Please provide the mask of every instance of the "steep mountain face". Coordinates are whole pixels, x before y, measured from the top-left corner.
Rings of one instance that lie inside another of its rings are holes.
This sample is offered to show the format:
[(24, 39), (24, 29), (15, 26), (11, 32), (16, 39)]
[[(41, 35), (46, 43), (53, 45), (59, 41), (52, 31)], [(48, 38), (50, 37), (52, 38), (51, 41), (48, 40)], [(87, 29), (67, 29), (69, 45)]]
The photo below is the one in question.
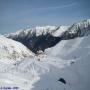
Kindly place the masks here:
[(62, 39), (65, 40), (72, 39), (78, 37), (86, 36), (90, 34), (90, 19), (86, 19), (88, 20), (81, 21), (83, 22), (75, 23), (69, 27), (67, 31), (64, 32), (61, 36)]
[[(36, 53), (40, 50), (44, 51), (46, 48), (51, 47), (57, 44), (61, 39), (61, 38), (57, 36), (67, 29), (67, 27), (60, 26), (60, 27), (51, 26), (47, 26), (45, 27), (37, 27), (32, 29), (22, 30), (15, 33), (8, 34), (7, 37), (13, 39), (22, 43), (35, 53)], [(59, 33), (58, 31), (59, 29)]]
[(22, 30), (15, 33), (12, 33), (5, 36), (12, 39), (13, 39), (20, 42), (26, 46), (35, 53), (36, 53), (40, 50), (44, 51), (46, 49), (50, 47), (52, 47), (56, 45), (59, 41), (64, 40), (72, 39), (77, 37), (88, 36), (86, 35), (90, 34), (90, 19), (86, 20), (85, 20), (78, 23), (76, 23), (68, 27), (64, 26), (54, 27), (56, 26), (54, 26), (38, 27), (30, 29)]
[(7, 59), (11, 60), (9, 59), (14, 60), (18, 60), (22, 59), (26, 57), (33, 57), (34, 54), (22, 44), (13, 40), (3, 37), (5, 36), (0, 35), (0, 59)]

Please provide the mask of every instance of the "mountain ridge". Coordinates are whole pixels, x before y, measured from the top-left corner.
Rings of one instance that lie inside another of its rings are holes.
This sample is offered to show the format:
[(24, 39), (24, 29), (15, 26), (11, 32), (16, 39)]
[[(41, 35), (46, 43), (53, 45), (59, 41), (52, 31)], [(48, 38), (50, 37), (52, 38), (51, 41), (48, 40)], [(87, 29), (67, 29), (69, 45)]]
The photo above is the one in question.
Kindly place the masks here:
[(42, 50), (44, 52), (46, 48), (52, 47), (56, 45), (56, 44), (62, 40), (64, 40), (73, 39), (77, 37), (81, 37), (86, 36), (90, 34), (90, 19), (86, 19), (88, 20), (84, 20), (77, 23), (72, 24), (74, 25), (68, 26), (61, 26), (55, 27), (57, 26), (51, 26), (39, 27), (31, 28), (24, 30), (17, 31), (17, 32), (5, 35), (7, 37), (20, 42), (30, 49), (32, 51), (35, 53), (36, 53), (40, 50)]

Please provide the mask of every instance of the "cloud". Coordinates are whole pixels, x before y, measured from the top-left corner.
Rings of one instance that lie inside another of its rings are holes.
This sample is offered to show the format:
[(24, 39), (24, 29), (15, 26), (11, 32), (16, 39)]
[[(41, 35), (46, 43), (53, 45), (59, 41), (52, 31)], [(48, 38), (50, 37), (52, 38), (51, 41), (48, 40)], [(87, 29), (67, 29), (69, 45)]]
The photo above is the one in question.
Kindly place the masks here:
[(17, 14), (23, 15), (27, 15), (34, 12), (36, 13), (36, 11), (43, 12), (41, 11), (47, 10), (51, 10), (60, 9), (69, 8), (73, 7), (77, 5), (77, 2), (73, 2), (73, 3), (62, 5), (58, 6), (46, 7), (35, 8), (24, 10), (21, 11)]
[(59, 9), (68, 8), (76, 5), (78, 3), (75, 2), (73, 3), (72, 3), (60, 6), (56, 6), (50, 7), (38, 8), (31, 9), (31, 11), (35, 9), (36, 10), (46, 10)]

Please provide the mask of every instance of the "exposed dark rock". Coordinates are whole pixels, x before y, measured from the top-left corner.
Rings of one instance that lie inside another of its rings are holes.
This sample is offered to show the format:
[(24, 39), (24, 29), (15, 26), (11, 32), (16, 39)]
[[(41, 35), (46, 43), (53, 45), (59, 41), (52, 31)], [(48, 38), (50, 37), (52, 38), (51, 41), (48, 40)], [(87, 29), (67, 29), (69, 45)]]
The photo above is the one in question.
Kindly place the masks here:
[[(13, 37), (12, 39), (16, 40), (17, 41), (21, 42), (23, 44), (28, 47), (29, 49), (32, 50), (34, 53), (37, 53), (39, 50), (42, 50), (44, 52), (45, 49), (51, 47), (57, 44), (62, 39), (60, 37), (55, 37), (49, 34), (48, 32), (46, 35), (44, 35), (43, 34), (39, 36), (36, 36), (36, 34), (34, 34), (31, 36), (30, 35), (27, 35), (27, 36), (23, 35), (22, 36), (20, 35), (20, 36), (15, 36), (15, 37)], [(9, 38), (11, 38), (10, 36)], [(23, 37), (22, 37), (23, 36)]]
[(63, 82), (61, 83), (66, 84), (66, 81), (62, 78), (61, 78), (57, 81)]

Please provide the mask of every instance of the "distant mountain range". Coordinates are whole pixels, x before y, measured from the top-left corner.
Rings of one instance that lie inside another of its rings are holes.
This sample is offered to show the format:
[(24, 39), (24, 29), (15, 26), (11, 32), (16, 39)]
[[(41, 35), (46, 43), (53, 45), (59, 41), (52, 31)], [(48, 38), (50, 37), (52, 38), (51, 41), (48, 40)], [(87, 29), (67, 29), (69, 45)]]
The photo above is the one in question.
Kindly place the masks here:
[(47, 48), (51, 47), (55, 45), (62, 40), (64, 40), (73, 39), (77, 37), (88, 36), (86, 35), (90, 34), (90, 19), (86, 19), (88, 20), (84, 20), (80, 22), (76, 23), (72, 24), (74, 25), (68, 26), (57, 26), (59, 27), (53, 26), (37, 27), (33, 28), (29, 28), (25, 30), (21, 30), (14, 33), (12, 33), (5, 35), (7, 37), (20, 42), (26, 46), (32, 51), (35, 53), (38, 53), (39, 50), (42, 50), (43, 51)]

